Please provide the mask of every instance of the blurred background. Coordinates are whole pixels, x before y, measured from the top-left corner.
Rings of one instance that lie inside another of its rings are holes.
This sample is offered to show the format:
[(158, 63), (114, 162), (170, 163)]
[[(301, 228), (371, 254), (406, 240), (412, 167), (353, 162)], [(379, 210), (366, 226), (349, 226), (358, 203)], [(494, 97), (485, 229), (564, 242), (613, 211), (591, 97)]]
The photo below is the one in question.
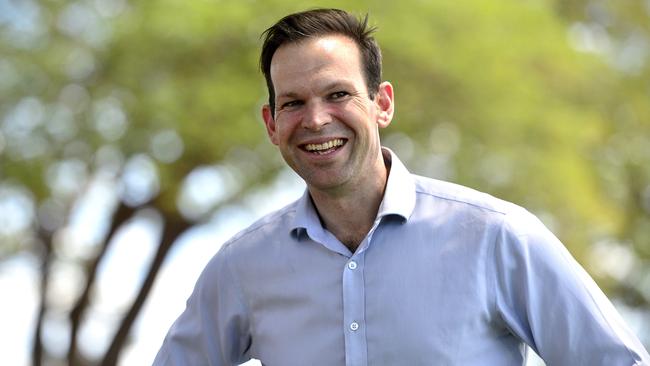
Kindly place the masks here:
[(368, 12), (384, 54), (384, 75), (396, 88), (396, 117), (390, 128), (382, 131), (384, 144), (394, 149), (413, 172), (470, 186), (529, 208), (553, 230), (609, 296), (648, 348), (650, 341), (650, 0), (359, 1), (231, 0), (0, 0), (0, 295), (0, 365), (150, 365), (170, 324), (179, 315), (201, 269), (225, 240), (263, 214), (297, 198), (305, 187), (268, 141), (258, 112), (268, 95), (257, 65), (261, 32), (286, 13), (313, 7), (339, 7), (361, 14)]

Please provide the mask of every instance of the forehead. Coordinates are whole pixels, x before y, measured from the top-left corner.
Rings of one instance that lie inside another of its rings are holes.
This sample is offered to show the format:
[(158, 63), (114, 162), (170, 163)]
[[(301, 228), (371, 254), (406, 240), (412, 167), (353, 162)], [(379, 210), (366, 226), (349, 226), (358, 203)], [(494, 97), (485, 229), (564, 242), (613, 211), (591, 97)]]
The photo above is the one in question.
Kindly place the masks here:
[(285, 44), (278, 48), (272, 59), (270, 71), (272, 79), (277, 90), (279, 84), (310, 80), (318, 76), (322, 76), (346, 78), (362, 78), (361, 58), (359, 49), (355, 41), (345, 36), (339, 35), (330, 35), (326, 36), (305, 39), (294, 43)]

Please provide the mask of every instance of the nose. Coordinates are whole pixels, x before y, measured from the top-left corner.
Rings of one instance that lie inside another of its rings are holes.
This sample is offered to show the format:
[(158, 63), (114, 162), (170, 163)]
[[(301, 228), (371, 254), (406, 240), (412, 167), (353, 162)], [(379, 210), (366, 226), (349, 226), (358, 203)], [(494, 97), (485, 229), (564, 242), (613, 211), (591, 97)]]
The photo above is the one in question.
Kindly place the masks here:
[(306, 104), (305, 108), (305, 112), (302, 119), (302, 126), (306, 129), (317, 131), (323, 128), (326, 124), (330, 123), (331, 118), (328, 112), (326, 106), (322, 102), (318, 101), (313, 101)]

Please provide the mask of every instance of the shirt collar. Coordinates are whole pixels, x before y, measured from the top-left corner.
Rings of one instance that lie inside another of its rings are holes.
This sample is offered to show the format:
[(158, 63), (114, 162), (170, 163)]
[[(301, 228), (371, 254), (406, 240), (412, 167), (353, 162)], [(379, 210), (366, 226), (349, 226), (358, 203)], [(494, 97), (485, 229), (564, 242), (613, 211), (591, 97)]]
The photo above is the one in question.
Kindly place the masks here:
[[(414, 210), (416, 198), (415, 188), (415, 184), (410, 173), (404, 165), (390, 149), (382, 147), (382, 152), (386, 166), (390, 166), (390, 170), (383, 198), (377, 214), (378, 219), (391, 215), (395, 215), (400, 217), (404, 220), (408, 220)], [(297, 201), (296, 210), (296, 215), (291, 230), (299, 232), (305, 230), (312, 232), (318, 232), (322, 231), (322, 226), (319, 217), (311, 199), (308, 189), (305, 189), (303, 196)]]
[(416, 200), (415, 184), (413, 178), (408, 170), (395, 154), (390, 149), (383, 147), (382, 152), (387, 166), (390, 166), (390, 171), (383, 198), (378, 211), (377, 217), (380, 218), (389, 215), (396, 215), (402, 217), (405, 221), (410, 217), (414, 209)]
[(308, 188), (306, 188), (301, 198), (297, 201), (296, 212), (293, 225), (291, 227), (292, 230), (307, 230), (311, 231), (317, 228), (322, 231), (322, 226), (319, 217), (311, 199)]

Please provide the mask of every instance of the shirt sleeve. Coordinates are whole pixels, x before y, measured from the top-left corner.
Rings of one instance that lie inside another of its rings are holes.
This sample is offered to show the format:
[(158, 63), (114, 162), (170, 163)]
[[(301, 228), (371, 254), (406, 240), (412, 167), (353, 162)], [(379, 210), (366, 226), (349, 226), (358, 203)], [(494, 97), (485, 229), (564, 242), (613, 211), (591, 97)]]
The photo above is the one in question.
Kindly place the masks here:
[(249, 352), (251, 341), (248, 310), (241, 291), (228, 261), (229, 245), (224, 245), (206, 267), (199, 278), (183, 312), (171, 327), (153, 363), (154, 366), (209, 365), (216, 366), (237, 365), (250, 359)]
[(497, 312), (507, 327), (540, 355), (548, 365), (650, 365), (650, 357), (638, 339), (626, 325), (611, 303), (591, 278), (573, 258), (563, 245), (536, 217), (523, 210), (517, 217), (506, 216), (495, 244), (495, 304)]

